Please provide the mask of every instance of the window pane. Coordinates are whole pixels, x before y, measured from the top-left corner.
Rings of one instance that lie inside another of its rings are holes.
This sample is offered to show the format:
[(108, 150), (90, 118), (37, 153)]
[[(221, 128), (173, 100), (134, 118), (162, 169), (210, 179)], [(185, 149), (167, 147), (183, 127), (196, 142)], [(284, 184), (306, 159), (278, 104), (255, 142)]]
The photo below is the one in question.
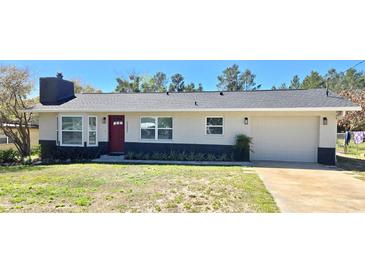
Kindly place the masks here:
[(213, 125), (211, 126), (220, 125), (222, 126), (223, 124), (223, 118), (207, 118), (207, 126)]
[(155, 118), (145, 117), (143, 118), (141, 118), (141, 128), (144, 129), (150, 128), (154, 129), (156, 125), (155, 124)]
[(77, 145), (81, 145), (82, 143), (82, 132), (69, 132), (66, 131), (62, 132), (62, 143), (64, 144)]
[(161, 118), (158, 118), (158, 128), (172, 128), (172, 118), (170, 117), (165, 117)]
[(11, 137), (8, 137), (8, 144), (13, 144), (14, 142)]
[(172, 129), (159, 129), (158, 132), (158, 139), (172, 139)]
[(0, 136), (0, 144), (7, 144), (7, 137)]
[(62, 129), (65, 130), (82, 130), (82, 117), (62, 117)]
[(155, 129), (141, 129), (141, 138), (144, 139), (155, 139)]
[(207, 134), (213, 134), (222, 135), (223, 133), (223, 128), (221, 127), (207, 127)]
[(96, 130), (96, 117), (89, 117), (89, 130)]
[(91, 145), (95, 145), (96, 143), (96, 133), (95, 131), (91, 131), (90, 133), (89, 131), (89, 144)]

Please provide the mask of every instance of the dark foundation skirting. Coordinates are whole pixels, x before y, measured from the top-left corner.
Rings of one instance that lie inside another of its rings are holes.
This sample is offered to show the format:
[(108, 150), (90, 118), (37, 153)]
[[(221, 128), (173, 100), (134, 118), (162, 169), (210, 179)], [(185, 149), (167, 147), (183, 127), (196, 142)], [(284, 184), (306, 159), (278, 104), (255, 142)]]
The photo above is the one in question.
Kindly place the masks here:
[(100, 155), (108, 153), (108, 142), (98, 142), (98, 146), (92, 147), (88, 147), (85, 142), (84, 147), (80, 147), (58, 146), (56, 145), (56, 141), (50, 140), (40, 140), (39, 143), (41, 147), (41, 159), (58, 159), (62, 160), (71, 159), (91, 159), (98, 158)]
[(326, 165), (335, 165), (336, 163), (336, 149), (334, 148), (318, 148), (318, 163)]

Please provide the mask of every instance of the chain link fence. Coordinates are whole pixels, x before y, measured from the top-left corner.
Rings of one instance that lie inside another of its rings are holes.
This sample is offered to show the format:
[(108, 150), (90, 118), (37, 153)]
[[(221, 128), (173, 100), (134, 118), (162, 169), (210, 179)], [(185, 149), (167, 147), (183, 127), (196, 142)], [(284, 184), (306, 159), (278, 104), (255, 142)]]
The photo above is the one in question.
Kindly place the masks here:
[[(351, 139), (349, 144), (347, 148), (347, 154), (356, 155), (356, 156), (365, 157), (365, 142), (359, 144), (355, 144), (354, 141), (354, 136), (351, 132)], [(344, 147), (345, 137), (345, 133), (337, 133), (337, 144), (336, 149), (338, 153), (344, 153)]]

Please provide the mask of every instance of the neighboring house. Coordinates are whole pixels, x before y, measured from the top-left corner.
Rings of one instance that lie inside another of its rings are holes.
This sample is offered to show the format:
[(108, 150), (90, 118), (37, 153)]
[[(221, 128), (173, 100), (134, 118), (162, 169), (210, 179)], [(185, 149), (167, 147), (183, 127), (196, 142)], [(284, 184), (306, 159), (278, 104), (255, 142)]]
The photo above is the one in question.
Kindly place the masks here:
[(305, 162), (316, 162), (324, 164), (335, 164), (336, 143), (336, 111), (353, 111), (361, 109), (351, 102), (331, 92), (327, 93), (325, 89), (303, 90), (285, 90), (241, 92), (150, 93), (74, 94), (73, 84), (60, 78), (40, 78), (40, 103), (27, 111), (39, 113), (40, 142), (44, 158), (54, 157), (58, 153), (89, 153), (93, 158), (101, 154), (136, 152), (150, 152), (187, 151), (217, 153), (228, 153), (233, 152), (236, 134), (245, 134), (253, 138), (252, 151), (246, 153), (246, 160), (294, 161)]
[[(16, 149), (16, 148), (11, 138), (9, 137), (0, 129), (0, 150), (9, 149), (11, 148)], [(39, 132), (38, 125), (33, 124), (29, 126), (30, 134), (31, 147), (37, 146), (39, 143)], [(11, 128), (16, 128), (18, 125), (14, 123), (15, 124), (7, 124), (4, 126)]]

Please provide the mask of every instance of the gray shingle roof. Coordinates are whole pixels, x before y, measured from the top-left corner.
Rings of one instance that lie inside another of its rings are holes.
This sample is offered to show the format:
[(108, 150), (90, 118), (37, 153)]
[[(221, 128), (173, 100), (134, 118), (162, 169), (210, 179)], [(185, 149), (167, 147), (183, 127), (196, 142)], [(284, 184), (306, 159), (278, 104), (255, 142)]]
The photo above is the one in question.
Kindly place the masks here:
[(311, 110), (319, 108), (327, 108), (333, 110), (354, 110), (357, 106), (350, 101), (331, 92), (326, 96), (326, 89), (312, 89), (310, 90), (285, 90), (263, 91), (241, 92), (224, 92), (223, 96), (218, 92), (182, 93), (150, 93), (133, 93), (83, 94), (77, 94), (75, 99), (59, 105), (46, 106), (39, 104), (31, 109), (34, 112), (59, 112), (63, 111), (68, 112), (73, 111), (104, 112), (168, 111), (225, 110), (232, 110), (289, 109), (296, 109)]

